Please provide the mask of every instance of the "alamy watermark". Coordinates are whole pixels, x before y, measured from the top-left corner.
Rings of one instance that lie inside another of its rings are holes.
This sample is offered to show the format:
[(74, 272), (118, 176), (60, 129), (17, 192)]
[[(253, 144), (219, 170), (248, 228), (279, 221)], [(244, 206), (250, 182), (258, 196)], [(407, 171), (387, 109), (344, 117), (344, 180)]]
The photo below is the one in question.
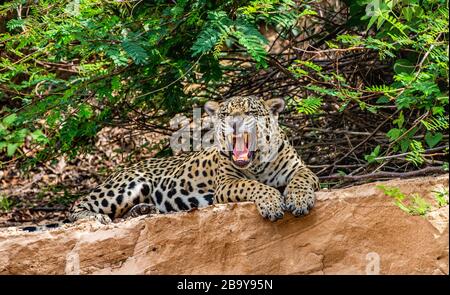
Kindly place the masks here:
[(66, 5), (65, 9), (65, 13), (66, 13), (73, 16), (78, 16), (80, 13), (80, 0), (73, 0)]
[(374, 0), (367, 4), (365, 11), (367, 16), (372, 16), (377, 15), (383, 10), (386, 8), (391, 8), (399, 1), (397, 0)]
[(380, 257), (378, 253), (374, 252), (368, 252), (365, 258), (366, 258), (367, 263), (366, 266), (365, 271), (367, 275), (379, 275), (380, 273)]

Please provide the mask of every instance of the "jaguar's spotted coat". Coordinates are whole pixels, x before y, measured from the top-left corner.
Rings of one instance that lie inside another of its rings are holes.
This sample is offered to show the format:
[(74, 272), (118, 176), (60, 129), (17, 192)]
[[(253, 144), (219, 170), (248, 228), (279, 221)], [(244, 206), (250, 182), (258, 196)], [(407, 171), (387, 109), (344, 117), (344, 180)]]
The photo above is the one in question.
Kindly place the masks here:
[[(187, 210), (216, 203), (247, 201), (254, 201), (261, 215), (273, 221), (283, 217), (285, 211), (289, 211), (298, 216), (308, 213), (315, 203), (315, 192), (319, 187), (318, 178), (306, 167), (277, 124), (278, 114), (284, 107), (284, 100), (276, 99), (265, 101), (255, 97), (234, 97), (222, 103), (208, 102), (205, 106), (206, 111), (218, 122), (215, 131), (218, 145), (199, 151), (166, 158), (155, 158), (143, 161), (114, 174), (85, 197), (77, 201), (71, 208), (69, 219), (73, 221), (85, 218), (92, 218), (106, 224), (114, 218), (151, 212), (165, 213), (175, 211)], [(251, 125), (255, 132), (249, 133), (247, 127)]]

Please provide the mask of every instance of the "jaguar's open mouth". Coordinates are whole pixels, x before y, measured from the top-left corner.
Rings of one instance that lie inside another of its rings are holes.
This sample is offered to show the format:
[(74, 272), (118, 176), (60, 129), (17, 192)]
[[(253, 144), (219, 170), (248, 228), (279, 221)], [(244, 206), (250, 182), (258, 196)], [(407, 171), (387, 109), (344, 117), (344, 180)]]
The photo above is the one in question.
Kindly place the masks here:
[(251, 142), (252, 138), (248, 132), (244, 132), (240, 134), (233, 133), (229, 135), (229, 139), (232, 144), (232, 151), (230, 152), (230, 156), (232, 161), (237, 167), (244, 168), (249, 165), (252, 161), (254, 157), (254, 151), (252, 150), (252, 146)]

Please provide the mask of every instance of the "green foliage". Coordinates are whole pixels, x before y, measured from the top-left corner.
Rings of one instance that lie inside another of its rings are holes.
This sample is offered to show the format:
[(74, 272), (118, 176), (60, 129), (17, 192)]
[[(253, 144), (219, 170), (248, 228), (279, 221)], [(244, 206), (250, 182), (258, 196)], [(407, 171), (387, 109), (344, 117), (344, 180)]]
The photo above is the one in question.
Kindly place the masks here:
[(2, 211), (6, 212), (10, 211), (10, 210), (14, 204), (15, 203), (6, 196), (0, 195), (0, 212)]
[(400, 191), (400, 189), (396, 187), (389, 187), (382, 185), (378, 185), (377, 188), (382, 189), (383, 193), (390, 197), (394, 198), (394, 204), (402, 210), (407, 213), (413, 215), (418, 215), (422, 216), (428, 213), (431, 209), (431, 204), (424, 199), (418, 194), (406, 195)]
[(333, 39), (325, 42), (327, 48), (322, 48), (323, 54), (332, 56), (341, 52), (351, 53), (358, 50), (377, 53), (379, 59), (385, 66), (384, 72), (390, 74), (392, 79), (385, 79), (385, 81), (357, 83), (352, 81), (353, 75), (342, 75), (338, 71), (322, 70), (320, 58), (316, 62), (310, 61), (294, 62), (289, 68), (292, 74), (299, 79), (305, 80), (312, 84), (305, 87), (311, 94), (326, 97), (324, 101), (331, 101), (337, 97), (342, 113), (353, 105), (375, 114), (387, 108), (395, 109), (400, 114), (385, 125), (390, 127), (384, 132), (391, 145), (378, 154), (378, 147), (365, 157), (366, 161), (373, 163), (377, 157), (382, 158), (397, 153), (408, 153), (407, 160), (417, 167), (422, 166), (425, 162), (424, 154), (427, 150), (447, 144), (444, 135), (448, 134), (449, 59), (448, 44), (448, 6), (446, 1), (435, 0), (421, 1), (412, 0), (398, 1), (383, 0), (374, 2), (362, 0), (360, 1), (346, 1), (350, 4), (351, 32), (340, 33)]
[(224, 39), (229, 37), (233, 32), (235, 30), (234, 23), (227, 15), (224, 11), (213, 11), (208, 13), (208, 20), (204, 28), (193, 45), (192, 50), (194, 56), (211, 51), (215, 47), (218, 45), (219, 41), (223, 42), (222, 35)]
[(289, 70), (298, 78), (308, 75), (308, 71), (319, 72), (323, 69), (318, 65), (314, 64), (314, 63), (309, 61), (295, 60), (293, 65), (289, 67)]
[(307, 115), (316, 114), (318, 113), (322, 105), (322, 99), (317, 97), (307, 97), (309, 98), (302, 99), (298, 102), (296, 107), (298, 112), (302, 113)]
[(443, 134), (439, 132), (434, 134), (431, 132), (427, 132), (424, 137), (425, 141), (430, 148), (431, 148), (435, 147), (438, 143), (442, 141), (443, 137)]
[[(194, 84), (204, 85), (209, 93), (215, 93), (216, 83), (226, 81), (222, 73), (227, 68), (220, 64), (220, 58), (227, 55), (223, 50), (233, 48), (259, 68), (267, 66), (267, 40), (259, 30), (261, 26), (294, 27), (300, 17), (316, 13), (302, 3), (286, 0), (244, 1), (213, 1), (195, 0), (173, 1), (113, 1), (89, 0), (71, 1), (38, 0), (29, 6), (27, 1), (15, 0), (0, 4), (0, 19), (7, 19), (5, 28), (0, 28), (0, 52), (0, 163), (16, 159), (27, 160), (30, 165), (64, 154), (74, 158), (78, 153), (88, 151), (101, 127), (109, 125), (140, 124), (162, 130), (175, 113), (182, 112), (203, 101), (203, 89), (186, 90), (185, 85)], [(30, 156), (22, 151), (27, 138), (33, 152)], [(135, 120), (136, 115), (148, 114), (146, 120)]]
[(419, 195), (415, 194), (411, 196), (411, 204), (408, 208), (411, 214), (416, 215), (424, 215), (430, 211), (431, 207), (431, 205), (421, 197)]
[(146, 51), (139, 43), (135, 42), (132, 40), (124, 40), (122, 43), (122, 47), (125, 51), (132, 59), (134, 63), (140, 65), (140, 64), (144, 64), (148, 56)]
[(423, 154), (425, 151), (422, 145), (422, 143), (416, 140), (412, 140), (410, 144), (410, 151), (406, 158), (406, 159), (414, 164), (414, 165), (418, 166), (424, 162)]
[(449, 204), (449, 193), (447, 188), (443, 188), (433, 191), (433, 197), (436, 202), (436, 206), (434, 206), (419, 195), (417, 194), (406, 195), (400, 191), (399, 187), (391, 187), (382, 185), (378, 185), (377, 188), (381, 189), (383, 193), (390, 197), (394, 198), (394, 203), (402, 210), (409, 214), (414, 215), (424, 215), (434, 208), (440, 208), (445, 206)]
[(40, 129), (37, 129), (31, 132), (31, 131), (25, 128), (13, 128), (18, 119), (17, 114), (11, 114), (11, 115), (4, 117), (2, 121), (0, 121), (0, 151), (6, 150), (6, 156), (12, 157), (18, 148), (23, 145), (26, 137), (30, 137), (34, 142), (41, 144), (45, 144), (47, 141), (47, 139)]
[[(227, 43), (232, 44), (236, 42), (248, 51), (247, 52), (254, 58), (254, 60), (258, 63), (265, 66), (267, 65), (265, 61), (266, 51), (264, 47), (267, 43), (266, 38), (260, 33), (252, 19), (248, 17), (249, 13), (248, 10), (234, 21), (230, 19), (224, 11), (215, 11), (208, 14), (208, 21), (196, 41), (192, 46), (193, 56), (210, 53), (214, 49), (220, 48), (223, 43)], [(218, 57), (217, 51), (214, 56)]]
[[(292, 88), (304, 93), (303, 98), (296, 92), (279, 95), (301, 98), (293, 107), (301, 116), (324, 117), (330, 108), (336, 108), (344, 116), (356, 109), (366, 112), (369, 117), (386, 110), (396, 114), (375, 136), (383, 135), (390, 148), (371, 143), (364, 145), (367, 163), (378, 163), (393, 153), (407, 153), (408, 165), (421, 167), (426, 161), (427, 149), (445, 146), (448, 133), (448, 4), (441, 0), (375, 1), (380, 4), (368, 15), (366, 7), (374, 1), (343, 1), (350, 6), (349, 14), (336, 18), (343, 23), (336, 32), (336, 26), (328, 26), (318, 34), (311, 33), (304, 23), (319, 24), (323, 14), (316, 1), (268, 0), (224, 1), (187, 0), (177, 1), (157, 1), (45, 0), (33, 1), (14, 0), (0, 4), (0, 18), (6, 21), (0, 32), (0, 161), (26, 160), (31, 166), (62, 154), (73, 157), (90, 149), (98, 132), (105, 126), (122, 126), (166, 132), (168, 123), (175, 113), (185, 112), (209, 99), (219, 97), (230, 82), (251, 77), (252, 73), (265, 72), (271, 78), (273, 61), (282, 62), (286, 75), (297, 83)], [(385, 77), (354, 81), (352, 73), (340, 71), (341, 60), (354, 55), (364, 59), (367, 68), (381, 66)], [(270, 52), (266, 32), (276, 32), (279, 39), (286, 43), (296, 40), (305, 40), (302, 48), (292, 48), (278, 56)], [(239, 67), (225, 62), (232, 59), (244, 61)], [(326, 64), (324, 57), (335, 58), (336, 63)], [(307, 55), (313, 50), (321, 54)]]
[(381, 147), (380, 145), (377, 145), (374, 149), (370, 154), (364, 156), (365, 160), (370, 164), (378, 161), (375, 159), (379, 156)]
[(428, 131), (434, 131), (443, 130), (447, 130), (449, 126), (448, 123), (448, 117), (439, 116), (437, 117), (431, 117), (426, 120), (421, 120), (421, 122), (425, 127)]
[(443, 207), (449, 204), (449, 192), (448, 188), (441, 188), (441, 190), (433, 191), (434, 193), (434, 197), (437, 202), (439, 207)]

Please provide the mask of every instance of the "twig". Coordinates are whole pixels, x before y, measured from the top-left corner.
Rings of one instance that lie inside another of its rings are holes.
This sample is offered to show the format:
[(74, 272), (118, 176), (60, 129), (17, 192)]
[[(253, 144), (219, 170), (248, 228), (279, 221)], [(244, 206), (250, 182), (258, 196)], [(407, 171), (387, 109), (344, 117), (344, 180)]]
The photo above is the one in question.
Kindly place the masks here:
[[(388, 156), (378, 157), (373, 160), (381, 160), (397, 158), (409, 155), (410, 153), (411, 152), (407, 152), (405, 153), (397, 154)], [(426, 154), (428, 153), (442, 150), (443, 149), (448, 148), (448, 146), (443, 146), (439, 147), (426, 150), (424, 153), (424, 155), (431, 156), (434, 154)]]
[(324, 168), (318, 172), (316, 173), (319, 174), (330, 168), (332, 168), (332, 172), (333, 171), (337, 163), (338, 163), (344, 159), (359, 147), (366, 143), (369, 140), (380, 130), (382, 126), (392, 119), (392, 117), (396, 115), (399, 111), (399, 109), (395, 112), (381, 123), (375, 129), (371, 134), (358, 144), (355, 146), (343, 156), (337, 160), (327, 167)]
[(319, 176), (319, 179), (324, 180), (332, 180), (334, 179), (349, 180), (353, 181), (366, 179), (389, 178), (406, 178), (418, 176), (435, 173), (445, 173), (442, 167), (428, 167), (419, 170), (407, 172), (380, 172), (361, 175), (343, 175), (335, 174), (327, 176)]

